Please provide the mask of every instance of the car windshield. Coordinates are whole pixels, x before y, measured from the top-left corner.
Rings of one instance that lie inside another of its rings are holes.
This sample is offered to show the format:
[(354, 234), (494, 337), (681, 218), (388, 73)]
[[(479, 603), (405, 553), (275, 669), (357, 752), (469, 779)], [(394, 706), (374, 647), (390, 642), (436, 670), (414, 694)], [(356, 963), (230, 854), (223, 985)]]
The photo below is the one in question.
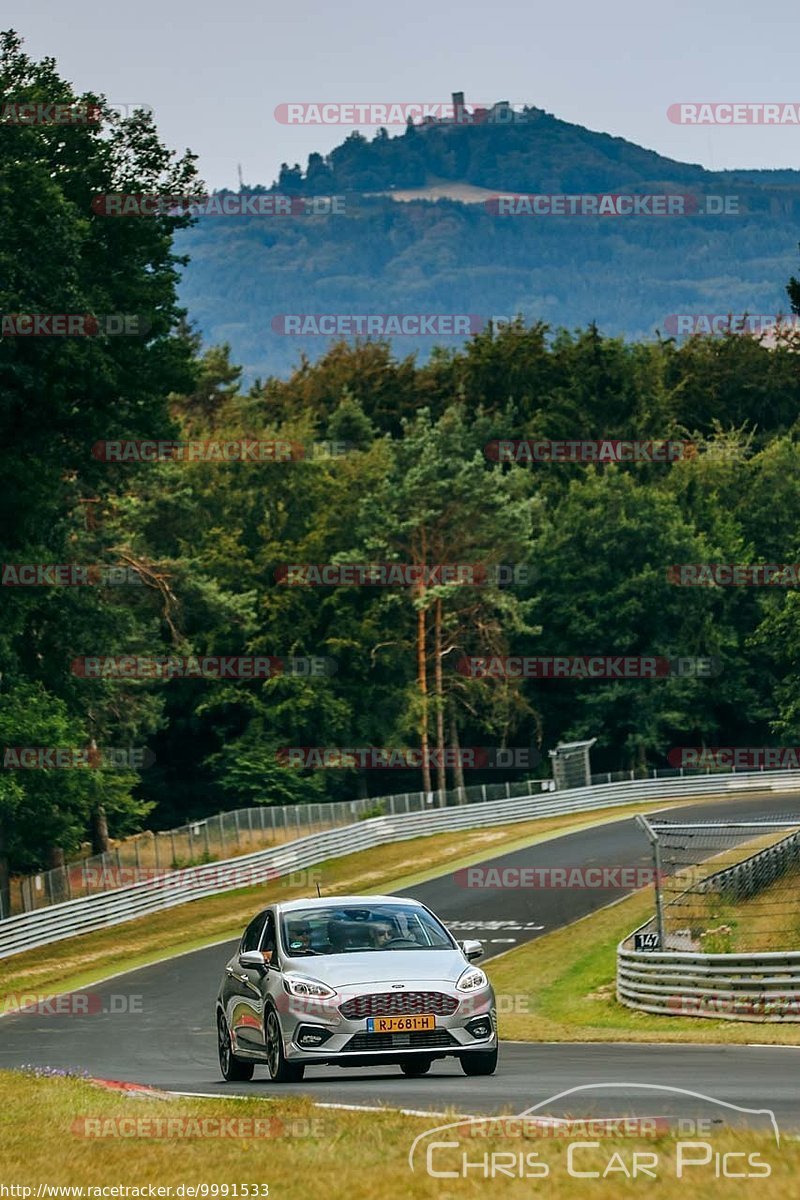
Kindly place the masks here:
[(440, 923), (425, 910), (405, 905), (382, 904), (368, 907), (310, 907), (291, 911), (281, 915), (281, 939), (289, 956), (326, 955), (346, 953), (438, 949), (453, 949), (453, 941)]

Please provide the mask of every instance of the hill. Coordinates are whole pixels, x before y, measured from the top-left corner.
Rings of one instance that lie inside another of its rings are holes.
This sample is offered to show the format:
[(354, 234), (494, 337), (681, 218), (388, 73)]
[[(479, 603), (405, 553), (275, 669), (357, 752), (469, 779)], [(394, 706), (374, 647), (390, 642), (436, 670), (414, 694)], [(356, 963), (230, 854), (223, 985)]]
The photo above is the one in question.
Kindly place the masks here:
[[(667, 158), (622, 139), (568, 123), (535, 108), (509, 124), (429, 124), (393, 137), (381, 129), (371, 141), (355, 131), (325, 157), (312, 153), (305, 169), (283, 164), (277, 181), (248, 191), (309, 197), (340, 196), (342, 212), (326, 215), (203, 217), (179, 238), (179, 248), (191, 256), (180, 293), (208, 342), (230, 341), (234, 360), (244, 365), (246, 377), (287, 374), (303, 353), (314, 359), (330, 344), (326, 335), (299, 336), (282, 333), (282, 314), (448, 313), (473, 314), (473, 319), (517, 315), (571, 328), (596, 321), (605, 332), (641, 339), (670, 328), (670, 313), (786, 312), (782, 283), (793, 268), (800, 227), (800, 171), (714, 171)], [(499, 193), (679, 195), (688, 199), (678, 215), (507, 215), (490, 198)], [(460, 339), (424, 336), (397, 338), (397, 353), (419, 352), (424, 359), (435, 342), (454, 345)]]

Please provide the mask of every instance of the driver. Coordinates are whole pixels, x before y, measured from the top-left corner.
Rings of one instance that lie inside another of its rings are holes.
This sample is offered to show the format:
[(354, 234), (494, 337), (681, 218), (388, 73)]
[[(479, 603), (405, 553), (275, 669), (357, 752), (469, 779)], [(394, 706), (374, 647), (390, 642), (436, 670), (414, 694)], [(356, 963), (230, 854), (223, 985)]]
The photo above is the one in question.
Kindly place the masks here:
[(389, 924), (385, 923), (377, 924), (373, 929), (373, 938), (376, 949), (382, 949), (396, 936), (395, 932)]
[(305, 919), (292, 922), (287, 922), (288, 947), (290, 955), (303, 954), (311, 951), (311, 926)]

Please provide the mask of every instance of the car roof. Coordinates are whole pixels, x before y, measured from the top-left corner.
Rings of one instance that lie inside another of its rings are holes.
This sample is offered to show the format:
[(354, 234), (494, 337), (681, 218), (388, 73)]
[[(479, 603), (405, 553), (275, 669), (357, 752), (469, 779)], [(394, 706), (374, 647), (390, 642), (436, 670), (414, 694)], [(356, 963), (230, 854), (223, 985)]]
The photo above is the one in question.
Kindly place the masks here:
[(354, 896), (320, 897), (313, 896), (278, 902), (273, 906), (278, 912), (286, 913), (310, 907), (316, 908), (367, 907), (389, 903), (395, 905), (399, 904), (416, 907), (423, 907), (419, 902), (407, 897), (380, 895), (358, 895)]

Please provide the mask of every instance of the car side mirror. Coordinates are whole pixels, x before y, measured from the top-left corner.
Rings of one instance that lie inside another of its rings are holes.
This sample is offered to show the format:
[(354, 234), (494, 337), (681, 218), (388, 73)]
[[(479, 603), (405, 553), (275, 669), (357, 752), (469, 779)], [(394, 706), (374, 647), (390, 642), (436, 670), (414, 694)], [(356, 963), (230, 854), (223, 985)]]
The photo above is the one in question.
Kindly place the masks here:
[(461, 943), (462, 950), (467, 960), (471, 962), (480, 959), (484, 954), (484, 948), (482, 942), (478, 940), (466, 940)]
[(239, 955), (239, 962), (241, 966), (247, 969), (263, 969), (267, 967), (271, 956), (259, 950), (242, 951)]

